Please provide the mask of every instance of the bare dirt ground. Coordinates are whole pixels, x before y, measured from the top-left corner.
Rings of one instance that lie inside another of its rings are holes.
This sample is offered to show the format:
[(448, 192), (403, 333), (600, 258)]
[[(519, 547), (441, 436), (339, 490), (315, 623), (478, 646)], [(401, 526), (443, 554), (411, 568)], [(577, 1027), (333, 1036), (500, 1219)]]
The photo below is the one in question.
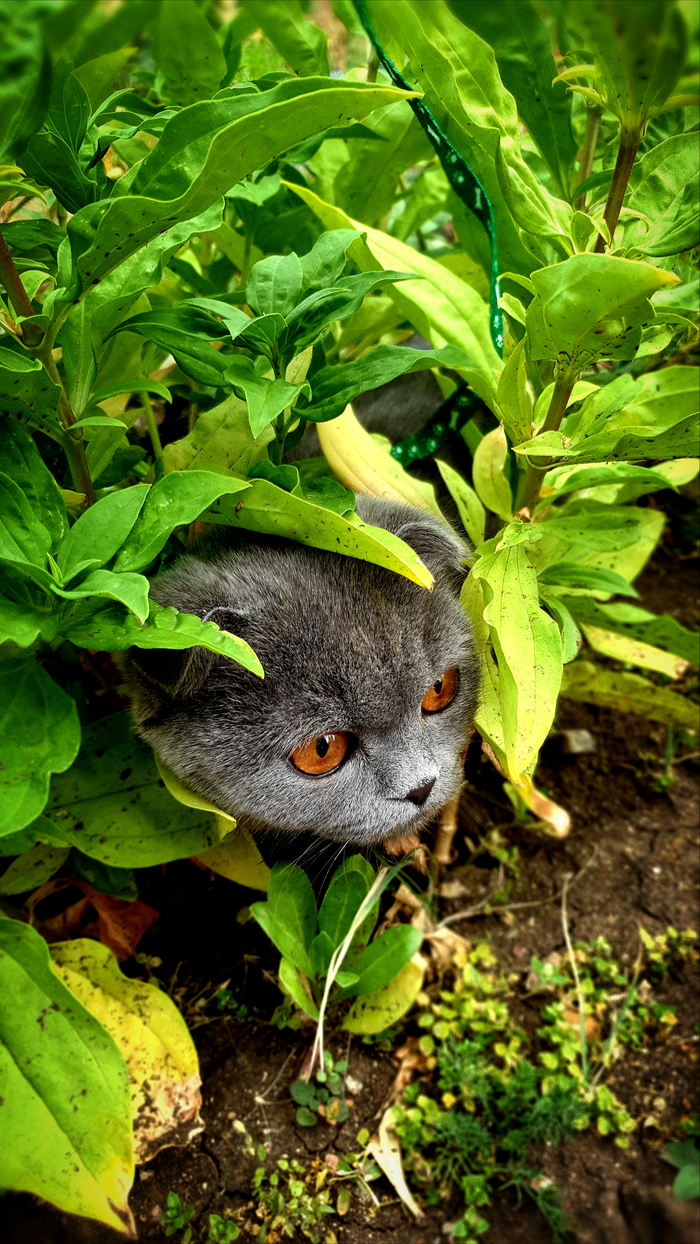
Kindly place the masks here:
[[(564, 950), (559, 894), (565, 874), (580, 874), (570, 891), (568, 916), (572, 940), (606, 936), (623, 966), (635, 962), (641, 923), (652, 934), (698, 926), (699, 802), (696, 759), (677, 765), (673, 785), (659, 793), (653, 778), (662, 771), (667, 727), (564, 700), (555, 727), (587, 729), (597, 744), (594, 755), (562, 756), (556, 736), (546, 746), (537, 782), (572, 813), (573, 831), (561, 845), (535, 836), (516, 824), (493, 769), (474, 747), (468, 755), (460, 859), (452, 873), (466, 888), (459, 900), (441, 903), (441, 915), (479, 902), (492, 887), (496, 860), (479, 855), (467, 864), (469, 843), (496, 825), (519, 851), (519, 876), (510, 884), (509, 902), (539, 904), (457, 922), (456, 929), (469, 939), (490, 938), (505, 970), (525, 978), (532, 958)], [(224, 980), (250, 1013), (242, 1023), (228, 1015), (194, 1029), (202, 1066), (205, 1130), (185, 1148), (165, 1150), (137, 1173), (131, 1203), (141, 1241), (165, 1239), (160, 1217), (171, 1190), (196, 1211), (192, 1223), (205, 1240), (208, 1216), (248, 1205), (254, 1160), (245, 1156), (232, 1120), (240, 1118), (274, 1158), (298, 1157), (307, 1165), (354, 1148), (359, 1128), (373, 1129), (397, 1071), (390, 1052), (355, 1042), (349, 1054), (352, 1085), (350, 1119), (341, 1127), (298, 1128), (288, 1086), (298, 1077), (310, 1046), (305, 1034), (276, 1029), (266, 1022), (280, 997), (274, 982), (275, 957), (258, 927), (235, 919), (252, 895), (185, 862), (139, 875), (143, 896), (163, 913), (159, 926), (144, 938), (143, 949), (164, 959), (158, 974), (166, 982), (179, 963), (177, 980), (190, 1015), (215, 1016), (216, 1006), (195, 1007), (200, 990), (205, 1004)], [(670, 1193), (674, 1171), (660, 1156), (663, 1140), (683, 1118), (698, 1114), (697, 965), (686, 964), (669, 974), (656, 992), (658, 1000), (676, 1007), (678, 1021), (666, 1040), (626, 1054), (606, 1081), (638, 1123), (627, 1151), (589, 1129), (541, 1156), (546, 1170), (562, 1189), (581, 1244), (697, 1244), (700, 1221), (697, 1203), (680, 1203)], [(378, 1209), (354, 1195), (349, 1213), (329, 1220), (340, 1244), (445, 1244), (445, 1225), (458, 1217), (459, 1207), (451, 1202), (429, 1209), (425, 1222), (416, 1225), (397, 1201), (388, 1182), (372, 1185), (384, 1204)], [(115, 1244), (120, 1237), (108, 1228), (66, 1215), (25, 1195), (7, 1195), (2, 1202), (2, 1240), (9, 1244)], [(697, 627), (696, 565), (659, 558), (641, 584), (644, 605)], [(487, 1213), (490, 1223), (485, 1244), (545, 1244), (552, 1237), (536, 1210), (503, 1193)], [(534, 1033), (537, 1019), (514, 986), (518, 1023)], [(241, 1240), (254, 1240), (255, 1218), (245, 1219)], [(336, 1057), (345, 1052), (346, 1038), (330, 1043)], [(644, 1126), (652, 1113), (661, 1126)]]

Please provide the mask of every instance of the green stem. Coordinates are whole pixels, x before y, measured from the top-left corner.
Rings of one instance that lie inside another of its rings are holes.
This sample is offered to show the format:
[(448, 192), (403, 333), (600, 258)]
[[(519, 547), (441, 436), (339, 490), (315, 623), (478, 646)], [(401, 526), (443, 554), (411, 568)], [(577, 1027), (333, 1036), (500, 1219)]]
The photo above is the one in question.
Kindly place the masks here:
[[(593, 108), (589, 111), (586, 134), (584, 142), (582, 156), (579, 168), (578, 184), (582, 183), (590, 176), (592, 171), (600, 128), (602, 112)], [(574, 204), (574, 209), (578, 211), (584, 211), (586, 203), (586, 193), (578, 196)]]
[[(570, 366), (558, 371), (555, 379), (554, 388), (546, 416), (538, 435), (550, 431), (558, 431), (565, 413), (570, 396), (579, 374), (578, 370)], [(532, 513), (539, 497), (543, 479), (550, 467), (550, 459), (536, 466), (529, 462), (522, 478), (515, 507), (516, 513), (525, 507)]]
[(158, 460), (163, 458), (163, 451), (159, 433), (152, 404), (148, 393), (144, 391), (143, 395), (145, 416), (149, 435), (151, 442), (155, 459)]
[[(604, 213), (604, 220), (608, 227), (612, 240), (623, 203), (630, 175), (642, 136), (641, 130), (636, 127), (633, 131), (622, 130), (614, 172)], [(594, 249), (594, 253), (603, 253), (605, 246), (605, 239), (599, 234)]]
[(96, 498), (85, 454), (84, 431), (77, 423), (59, 373), (51, 352), (50, 344), (46, 339), (40, 348), (35, 352), (52, 381), (60, 388), (58, 411), (64, 430), (64, 435), (61, 442), (67, 457), (75, 490), (85, 495), (87, 506), (94, 505)]
[(367, 68), (366, 77), (366, 81), (369, 83), (375, 83), (376, 81), (380, 62), (376, 53), (373, 48), (370, 52)]

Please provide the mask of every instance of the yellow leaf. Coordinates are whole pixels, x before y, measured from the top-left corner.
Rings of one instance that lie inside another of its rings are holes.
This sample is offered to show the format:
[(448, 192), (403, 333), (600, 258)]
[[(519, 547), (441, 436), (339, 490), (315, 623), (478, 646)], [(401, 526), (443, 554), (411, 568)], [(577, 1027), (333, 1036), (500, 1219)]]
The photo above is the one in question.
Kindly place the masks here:
[(170, 998), (155, 986), (132, 980), (122, 975), (115, 956), (104, 946), (90, 938), (54, 944), (50, 949), (53, 970), (73, 994), (113, 1037), (126, 1063), (131, 1088), (135, 1157), (137, 1162), (144, 1162), (169, 1145), (184, 1144), (202, 1129), (198, 1114), (201, 1103), (199, 1068), (196, 1051), (184, 1020)]
[(681, 678), (690, 665), (688, 661), (674, 654), (639, 640), (630, 638), (622, 634), (591, 625), (581, 624), (581, 629), (592, 648), (604, 656), (658, 672), (673, 680)]

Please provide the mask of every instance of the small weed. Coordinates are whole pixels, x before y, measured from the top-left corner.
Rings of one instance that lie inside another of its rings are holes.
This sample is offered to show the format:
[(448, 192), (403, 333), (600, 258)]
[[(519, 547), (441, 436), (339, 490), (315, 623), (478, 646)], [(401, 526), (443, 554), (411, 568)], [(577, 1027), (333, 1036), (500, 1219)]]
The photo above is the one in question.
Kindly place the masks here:
[(241, 1022), (249, 1018), (249, 1010), (246, 1004), (239, 1003), (231, 990), (221, 987), (216, 994), (216, 1004), (219, 1012), (226, 1012), (232, 1015), (232, 1017)]
[(273, 1244), (285, 1237), (294, 1238), (298, 1233), (313, 1244), (337, 1244), (336, 1235), (325, 1220), (337, 1212), (331, 1201), (330, 1180), (331, 1170), (316, 1159), (309, 1170), (296, 1159), (280, 1158), (269, 1170), (267, 1149), (262, 1145), (256, 1144), (241, 1121), (236, 1121), (233, 1126), (243, 1137), (245, 1154), (256, 1158), (260, 1164), (255, 1171), (252, 1184), (253, 1210), (260, 1223), (256, 1238), (258, 1244)]
[[(451, 1228), (454, 1241), (476, 1244), (488, 1228), (488, 1207), (496, 1190), (510, 1188), (534, 1201), (550, 1227), (555, 1244), (567, 1242), (572, 1230), (557, 1187), (532, 1161), (532, 1154), (591, 1126), (625, 1149), (636, 1123), (608, 1086), (600, 1082), (607, 1068), (624, 1055), (625, 1047), (639, 1047), (676, 1024), (674, 1009), (655, 1001), (650, 980), (641, 979), (641, 960), (631, 981), (604, 937), (570, 946), (571, 956), (552, 956), (546, 961), (533, 955), (528, 982), (528, 996), (543, 995), (536, 1057), (528, 1057), (527, 1038), (509, 1013), (512, 979), (505, 978), (492, 949), (485, 941), (459, 951), (455, 959), (456, 977), (452, 990), (442, 990), (435, 1000), (423, 994), (418, 1045), (430, 1080), (411, 1083), (393, 1114), (409, 1177), (429, 1203), (438, 1204), (447, 1189), (460, 1190), (464, 1198), (464, 1214)], [(648, 976), (661, 980), (675, 960), (696, 957), (693, 934), (670, 929), (656, 939), (642, 931)]]
[(206, 1238), (206, 1244), (230, 1244), (239, 1238), (241, 1230), (239, 1226), (234, 1222), (230, 1220), (224, 1220), (218, 1215), (212, 1213), (209, 1217), (209, 1223), (208, 1234)]
[(672, 926), (668, 926), (664, 934), (653, 936), (640, 926), (640, 934), (650, 966), (650, 974), (653, 980), (660, 980), (667, 976), (674, 963), (679, 960), (695, 962), (698, 958), (697, 935), (691, 928), (680, 932)]
[(192, 1228), (187, 1225), (189, 1221), (193, 1216), (195, 1211), (193, 1207), (183, 1207), (177, 1194), (170, 1190), (167, 1200), (167, 1208), (161, 1215), (161, 1221), (165, 1228), (165, 1237), (170, 1237), (179, 1231), (183, 1232), (181, 1239), (182, 1244), (188, 1244), (192, 1239)]
[(301, 1079), (294, 1082), (291, 1087), (291, 1095), (299, 1107), (296, 1113), (296, 1122), (305, 1127), (315, 1126), (320, 1118), (333, 1125), (344, 1122), (348, 1116), (348, 1107), (343, 1099), (344, 1077), (347, 1070), (347, 1061), (341, 1060), (336, 1063), (328, 1050), (324, 1056), (324, 1066), (316, 1072), (314, 1077), (315, 1083)]

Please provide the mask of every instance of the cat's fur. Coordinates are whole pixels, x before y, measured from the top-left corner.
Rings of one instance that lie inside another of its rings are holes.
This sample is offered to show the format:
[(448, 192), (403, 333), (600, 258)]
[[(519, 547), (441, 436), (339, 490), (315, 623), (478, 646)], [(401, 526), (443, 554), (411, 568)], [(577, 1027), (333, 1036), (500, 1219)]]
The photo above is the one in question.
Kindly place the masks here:
[[(138, 731), (185, 782), (252, 830), (305, 831), (336, 842), (366, 846), (410, 835), (426, 826), (459, 790), (477, 691), (476, 663), (470, 629), (459, 604), (465, 548), (452, 530), (427, 514), (394, 503), (358, 496), (356, 509), (364, 521), (389, 529), (410, 544), (436, 577), (432, 594), (395, 573), (362, 561), (280, 540), (222, 528), (204, 537), (168, 571), (155, 580), (152, 594), (157, 601), (212, 620), (249, 641), (266, 671), (262, 681), (236, 663), (198, 648), (183, 653), (131, 650), (124, 662)], [(334, 773), (311, 778), (295, 770), (288, 757), (300, 743), (342, 729), (358, 739), (358, 747)], [(461, 683), (452, 704), (438, 713), (421, 713), (421, 700), (438, 677), (458, 665)], [(420, 806), (413, 795), (434, 778), (433, 788)]]

